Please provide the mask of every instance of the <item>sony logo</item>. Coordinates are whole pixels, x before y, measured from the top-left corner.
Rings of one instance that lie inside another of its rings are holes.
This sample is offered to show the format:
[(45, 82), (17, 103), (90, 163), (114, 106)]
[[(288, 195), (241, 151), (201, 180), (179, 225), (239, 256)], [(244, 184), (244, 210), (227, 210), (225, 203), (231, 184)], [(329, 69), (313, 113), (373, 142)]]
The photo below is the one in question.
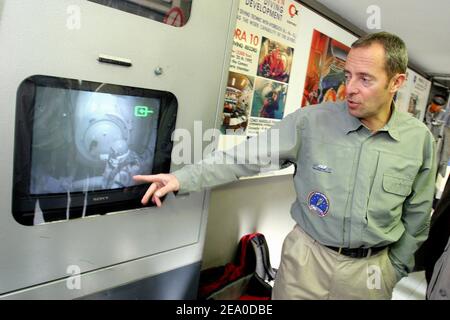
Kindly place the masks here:
[(110, 198), (107, 196), (104, 196), (100, 197), (95, 197), (91, 199), (94, 201), (100, 201), (107, 200)]

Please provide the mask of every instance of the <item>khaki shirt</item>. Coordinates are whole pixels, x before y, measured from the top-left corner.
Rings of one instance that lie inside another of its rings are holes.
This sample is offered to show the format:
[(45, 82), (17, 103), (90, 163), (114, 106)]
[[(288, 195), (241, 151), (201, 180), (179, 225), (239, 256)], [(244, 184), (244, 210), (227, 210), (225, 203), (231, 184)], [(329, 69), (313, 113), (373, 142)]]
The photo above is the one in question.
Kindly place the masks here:
[[(411, 272), (414, 266), (414, 253), (428, 235), (436, 172), (435, 141), (427, 127), (415, 118), (406, 113), (398, 112), (395, 107), (387, 124), (373, 135), (359, 120), (348, 113), (346, 102), (321, 104), (300, 109), (290, 114), (269, 130), (226, 152), (216, 152), (198, 164), (186, 166), (173, 174), (180, 180), (181, 192), (194, 191), (237, 180), (241, 176), (256, 175), (264, 166), (260, 164), (235, 164), (239, 159), (236, 150), (247, 150), (252, 140), (267, 141), (279, 154), (280, 162), (289, 161), (296, 164), (296, 172), (293, 179), (297, 197), (291, 208), (291, 216), (309, 235), (323, 245), (352, 248), (390, 245), (389, 255), (400, 276)], [(253, 148), (244, 156), (253, 160), (261, 151)], [(235, 165), (214, 164), (223, 157)], [(280, 139), (271, 139), (270, 130), (278, 130)]]

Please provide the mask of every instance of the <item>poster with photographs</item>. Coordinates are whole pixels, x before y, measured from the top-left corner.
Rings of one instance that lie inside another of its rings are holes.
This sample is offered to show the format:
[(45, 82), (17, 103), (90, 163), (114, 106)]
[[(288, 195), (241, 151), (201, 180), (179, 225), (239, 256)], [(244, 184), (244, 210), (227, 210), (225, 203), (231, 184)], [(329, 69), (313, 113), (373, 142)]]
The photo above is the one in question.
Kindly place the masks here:
[(254, 82), (254, 77), (249, 76), (242, 74), (233, 72), (229, 72), (227, 85), (225, 93), (223, 115), (223, 121), (221, 129), (221, 134), (239, 134), (244, 135), (248, 124), (249, 115), (251, 108), (251, 104), (253, 96)]
[(407, 112), (421, 121), (423, 121), (425, 116), (428, 99), (429, 94), (431, 89), (431, 82), (412, 70), (408, 68), (406, 72), (406, 80), (404, 84), (398, 91), (395, 98), (395, 103), (398, 110), (403, 112)]
[(265, 130), (283, 118), (288, 90), (292, 69), (296, 32), (298, 28), (299, 10), (300, 6), (293, 0), (280, 1), (276, 0), (253, 1), (241, 0), (239, 6), (232, 50), (227, 84), (224, 101), (221, 131), (225, 136), (241, 136), (241, 140)]
[(351, 48), (314, 29), (312, 40), (302, 101), (301, 106), (312, 105), (328, 101), (337, 101), (345, 99), (345, 82), (344, 69), (346, 58)]

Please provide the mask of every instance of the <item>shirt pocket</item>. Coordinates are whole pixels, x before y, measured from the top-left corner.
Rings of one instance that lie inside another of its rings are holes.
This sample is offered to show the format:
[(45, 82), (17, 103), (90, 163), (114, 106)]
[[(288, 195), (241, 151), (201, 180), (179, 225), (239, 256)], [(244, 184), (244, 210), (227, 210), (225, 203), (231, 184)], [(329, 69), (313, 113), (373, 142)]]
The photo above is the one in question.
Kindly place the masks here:
[(374, 227), (385, 234), (390, 232), (396, 226), (400, 223), (404, 203), (407, 197), (411, 194), (414, 181), (420, 167), (420, 161), (416, 159), (407, 158), (400, 155), (382, 153), (379, 160), (371, 192), (370, 192), (366, 215), (366, 219), (369, 226)]
[(400, 177), (385, 173), (383, 176), (383, 181), (382, 183), (384, 191), (390, 193), (404, 197), (408, 196), (411, 193), (412, 189), (413, 180), (403, 177), (405, 176), (400, 176)]
[(309, 212), (316, 218), (320, 216), (312, 208), (315, 200), (314, 195), (318, 195), (317, 199), (326, 198), (328, 204), (321, 209), (327, 208), (326, 212), (322, 212), (323, 216), (327, 216), (328, 224), (330, 219), (338, 219), (340, 224), (345, 213), (350, 191), (349, 187), (353, 165), (353, 161), (355, 154), (355, 149), (347, 146), (327, 143), (314, 138), (305, 138), (302, 144), (301, 154), (299, 154), (299, 164), (295, 181), (298, 199), (302, 207), (304, 212)]

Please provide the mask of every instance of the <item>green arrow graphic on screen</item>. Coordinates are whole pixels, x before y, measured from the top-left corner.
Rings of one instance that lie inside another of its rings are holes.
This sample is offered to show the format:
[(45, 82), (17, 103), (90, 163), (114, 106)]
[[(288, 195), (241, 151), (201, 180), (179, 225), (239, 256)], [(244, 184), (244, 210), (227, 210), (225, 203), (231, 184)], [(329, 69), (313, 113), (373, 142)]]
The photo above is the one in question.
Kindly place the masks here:
[(135, 106), (135, 116), (138, 117), (148, 117), (148, 116), (153, 114), (154, 112), (152, 109), (146, 106)]

